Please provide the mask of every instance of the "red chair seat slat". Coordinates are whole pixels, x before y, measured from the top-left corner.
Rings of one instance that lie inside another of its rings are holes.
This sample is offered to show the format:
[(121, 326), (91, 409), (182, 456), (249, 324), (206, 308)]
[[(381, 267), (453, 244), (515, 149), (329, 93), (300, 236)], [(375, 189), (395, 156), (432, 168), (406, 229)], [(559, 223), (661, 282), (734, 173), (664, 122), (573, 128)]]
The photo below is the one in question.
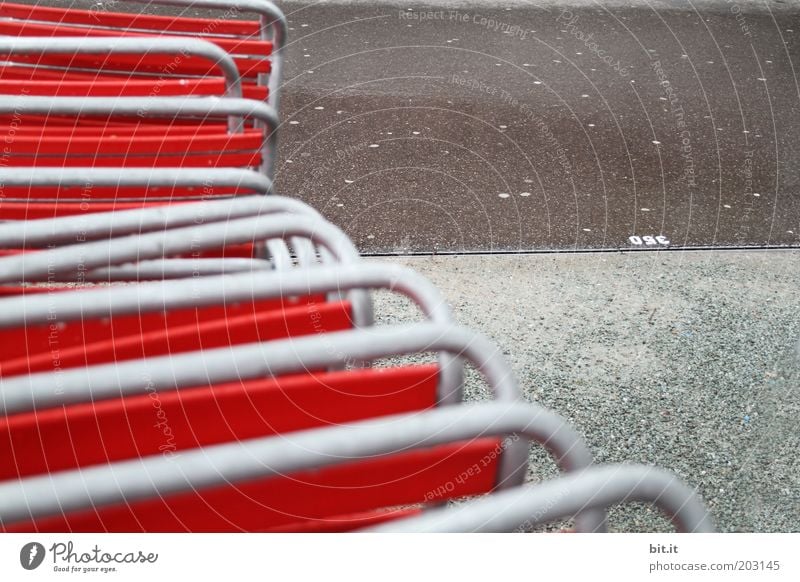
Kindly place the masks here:
[(121, 315), (106, 319), (92, 319), (64, 322), (55, 327), (49, 324), (0, 330), (0, 342), (7, 347), (0, 355), (0, 373), (1, 377), (93, 364), (210, 348), (314, 333), (320, 330), (343, 330), (351, 327), (349, 302), (315, 302), (311, 306), (307, 299), (292, 306), (275, 300), (267, 300), (222, 306), (177, 309), (166, 313), (141, 313), (137, 315)]
[(25, 116), (25, 125), (12, 126), (10, 120), (0, 120), (0, 131), (11, 133), (15, 136), (42, 139), (70, 137), (92, 137), (96, 139), (103, 137), (125, 137), (132, 139), (174, 136), (189, 136), (214, 135), (226, 132), (226, 126), (218, 123), (196, 124), (163, 123), (159, 125), (155, 124), (120, 124), (98, 122), (89, 118), (88, 122), (94, 121), (96, 123), (76, 126), (74, 118), (70, 120), (73, 125), (52, 125), (53, 119), (39, 118), (35, 116)]
[[(0, 34), (9, 36), (32, 37), (104, 37), (108, 38), (117, 37), (151, 37), (160, 35), (150, 32), (134, 32), (120, 29), (110, 30), (94, 27), (79, 27), (62, 24), (47, 24), (26, 20), (0, 20)], [(272, 42), (265, 40), (253, 40), (196, 35), (194, 37), (214, 43), (231, 55), (239, 55), (268, 56), (272, 51)]]
[(227, 35), (255, 36), (259, 34), (259, 23), (252, 20), (233, 20), (164, 16), (84, 10), (25, 5), (6, 2), (0, 2), (0, 17), (24, 20), (36, 20), (60, 23), (79, 24), (125, 29), (130, 29)]
[[(345, 372), (325, 372), (237, 382), (155, 393), (0, 417), (0, 481), (156, 454), (168, 449), (176, 453), (187, 449), (394, 414), (424, 410), (435, 406), (438, 377), (437, 365), (379, 368)], [(169, 435), (153, 425), (166, 419), (169, 425)]]
[[(262, 157), (260, 153), (224, 153), (188, 155), (182, 154), (178, 155), (158, 154), (154, 155), (102, 156), (67, 156), (63, 157), (43, 156), (12, 156), (6, 159), (6, 167), (145, 167), (149, 168), (166, 167), (234, 168), (239, 167), (257, 168), (261, 163)], [(179, 143), (180, 140), (168, 140), (166, 147), (171, 143)]]
[(180, 151), (188, 153), (259, 150), (264, 142), (263, 131), (252, 129), (240, 134), (214, 134), (183, 135), (178, 138), (166, 135), (160, 136), (139, 136), (135, 139), (125, 136), (99, 136), (93, 137), (71, 136), (52, 136), (45, 140), (34, 137), (16, 137), (12, 143), (7, 145), (5, 152), (7, 156), (35, 155), (43, 157), (47, 155), (63, 156), (98, 155), (106, 156), (174, 153), (176, 145), (180, 144)]

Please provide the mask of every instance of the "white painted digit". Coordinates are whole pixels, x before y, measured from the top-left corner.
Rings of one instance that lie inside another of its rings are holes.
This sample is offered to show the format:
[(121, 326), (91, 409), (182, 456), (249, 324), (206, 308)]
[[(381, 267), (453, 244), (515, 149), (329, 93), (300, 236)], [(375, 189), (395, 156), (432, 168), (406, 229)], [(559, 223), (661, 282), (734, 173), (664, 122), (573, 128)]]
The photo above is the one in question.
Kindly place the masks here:
[(665, 245), (669, 245), (670, 243), (666, 236), (662, 235), (658, 235), (660, 236), (656, 236), (656, 240), (657, 240), (659, 244)]
[(630, 236), (629, 239), (630, 243), (636, 245), (641, 245), (643, 240), (639, 237), (634, 235), (635, 236)]
[(646, 245), (653, 245), (657, 244), (655, 239), (651, 236), (645, 236), (643, 237), (642, 237)]

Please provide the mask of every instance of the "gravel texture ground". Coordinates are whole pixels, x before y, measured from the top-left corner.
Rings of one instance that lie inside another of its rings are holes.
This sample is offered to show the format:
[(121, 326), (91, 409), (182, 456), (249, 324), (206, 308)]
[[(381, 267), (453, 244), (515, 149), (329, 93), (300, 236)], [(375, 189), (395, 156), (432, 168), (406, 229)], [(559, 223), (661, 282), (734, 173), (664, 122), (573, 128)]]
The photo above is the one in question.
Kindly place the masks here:
[[(774, 532), (800, 531), (800, 392), (800, 319), (799, 315), (800, 252), (683, 252), (506, 256), (400, 257), (393, 259), (423, 273), (441, 289), (460, 323), (487, 335), (500, 345), (516, 372), (527, 398), (546, 405), (568, 418), (584, 435), (599, 462), (639, 462), (667, 467), (696, 487), (712, 511), (721, 531)], [(612, 529), (628, 531), (669, 531), (669, 524), (647, 508), (631, 507), (612, 512)], [(388, 295), (378, 296), (376, 310), (383, 323), (405, 319), (413, 314), (406, 302)], [(546, 456), (533, 451), (531, 481), (552, 475), (556, 471)], [(471, 374), (467, 388), (468, 399), (479, 400), (489, 397), (477, 376)]]

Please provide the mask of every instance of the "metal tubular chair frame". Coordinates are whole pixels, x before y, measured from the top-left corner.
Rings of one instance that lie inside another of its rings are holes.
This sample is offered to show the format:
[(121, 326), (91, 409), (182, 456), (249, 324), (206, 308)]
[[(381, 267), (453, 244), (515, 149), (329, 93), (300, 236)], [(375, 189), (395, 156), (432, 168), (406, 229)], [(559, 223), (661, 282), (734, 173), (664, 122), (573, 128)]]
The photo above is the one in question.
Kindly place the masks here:
[[(66, 53), (96, 55), (127, 54), (143, 55), (154, 54), (183, 55), (203, 58), (218, 66), (226, 80), (226, 97), (242, 98), (241, 79), (237, 68), (231, 56), (217, 45), (205, 40), (189, 37), (156, 37), (146, 39), (119, 37), (112, 38), (74, 37), (0, 37), (0, 55), (41, 55)], [(232, 126), (231, 131), (237, 131)]]
[[(347, 425), (287, 433), (282, 435), (206, 447), (167, 459), (160, 455), (0, 484), (0, 523), (8, 523), (83, 508), (164, 495), (266, 476), (276, 476), (306, 469), (327, 467), (362, 458), (371, 458), (473, 438), (519, 434), (546, 447), (563, 471), (579, 471), (592, 465), (592, 457), (577, 433), (559, 416), (537, 405), (508, 402), (444, 407), (420, 414), (398, 415)], [(576, 515), (576, 528), (580, 531), (605, 531), (605, 510), (589, 509)], [(500, 473), (507, 473), (506, 460), (514, 458), (507, 449), (501, 460)], [(484, 369), (492, 369), (491, 359), (483, 359)], [(527, 465), (527, 442), (525, 448)]]
[(680, 481), (674, 474), (651, 466), (623, 464), (594, 467), (562, 476), (536, 485), (510, 489), (451, 508), (433, 509), (420, 516), (397, 520), (370, 528), (366, 531), (402, 533), (467, 532), (500, 532), (513, 531), (571, 517), (588, 509), (604, 509), (616, 504), (631, 502), (651, 503), (663, 511), (672, 521), (678, 531), (690, 533), (713, 533), (715, 529), (709, 513), (692, 489)]
[[(271, 63), (271, 71), (267, 73), (259, 73), (257, 80), (260, 85), (268, 87), (269, 93), (267, 102), (277, 110), (279, 101), (279, 92), (282, 80), (283, 63), (284, 59), (283, 50), (286, 44), (288, 24), (284, 15), (278, 7), (266, 0), (128, 0), (142, 4), (157, 4), (170, 6), (195, 8), (213, 10), (220, 10), (252, 13), (259, 16), (258, 35), (261, 40), (272, 42), (272, 50), (269, 56)], [(182, 38), (190, 35), (179, 31), (170, 31), (169, 36)], [(142, 29), (142, 32), (150, 32), (156, 37), (160, 34), (161, 30)], [(113, 31), (114, 25), (101, 25)]]
[(259, 15), (260, 23), (260, 32), (262, 40), (270, 40), (273, 44), (273, 49), (271, 57), (272, 69), (269, 75), (259, 75), (259, 83), (266, 83), (269, 89), (268, 103), (277, 111), (279, 107), (279, 92), (282, 82), (284, 59), (283, 50), (287, 42), (288, 30), (288, 25), (285, 15), (276, 5), (266, 0), (129, 0), (138, 3), (150, 3), (177, 6), (188, 6), (201, 9), (220, 9), (225, 10), (232, 9), (254, 13)]
[[(283, 197), (242, 196), (188, 204), (175, 205), (47, 219), (6, 222), (0, 232), (0, 248), (32, 248), (49, 247), (54, 244), (67, 244), (165, 229), (201, 223), (219, 222), (234, 218), (279, 212), (299, 213), (324, 220), (315, 209), (297, 200)], [(262, 194), (270, 194), (272, 184), (270, 180), (255, 172), (242, 170), (207, 169), (202, 171), (153, 169), (149, 173), (140, 169), (76, 168), (26, 168), (0, 169), (0, 184), (31, 187), (42, 186), (130, 185), (145, 186), (173, 185), (178, 186), (242, 186)], [(316, 251), (307, 239), (299, 238), (292, 241), (301, 266), (316, 264)], [(283, 248), (270, 247), (271, 252), (289, 256), (284, 244)], [(323, 262), (332, 262), (330, 254), (321, 251), (320, 256)]]
[[(142, 283), (134, 286), (85, 289), (43, 296), (7, 298), (1, 301), (0, 328), (109, 317), (115, 314), (132, 314), (192, 307), (199, 307), (228, 302), (250, 301), (287, 296), (298, 296), (371, 289), (386, 289), (409, 297), (429, 321), (443, 325), (452, 324), (450, 309), (437, 289), (426, 279), (410, 269), (387, 265), (359, 263), (280, 273), (271, 272), (235, 274), (204, 278), (200, 285), (193, 279), (179, 281)], [(442, 404), (454, 404), (462, 399), (463, 366), (457, 357), (444, 353), (439, 356), (440, 376), (438, 400)]]

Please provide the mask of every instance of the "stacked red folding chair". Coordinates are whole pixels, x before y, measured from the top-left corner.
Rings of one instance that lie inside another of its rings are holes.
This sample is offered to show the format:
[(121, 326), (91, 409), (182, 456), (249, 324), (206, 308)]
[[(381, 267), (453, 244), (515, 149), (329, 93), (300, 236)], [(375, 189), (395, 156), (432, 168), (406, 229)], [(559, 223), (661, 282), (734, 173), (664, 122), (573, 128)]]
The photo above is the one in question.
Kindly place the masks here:
[[(153, 4), (209, 9), (207, 18), (80, 10), (0, 3), (0, 54), (0, 117), (8, 140), (0, 170), (0, 422), (0, 530), (9, 532), (421, 531), (510, 531), (571, 518), (576, 532), (606, 531), (606, 508), (617, 503), (642, 500), (659, 506), (681, 531), (712, 531), (712, 520), (692, 490), (666, 471), (639, 465), (596, 466), (580, 435), (556, 414), (524, 399), (499, 349), (482, 336), (456, 325), (445, 301), (429, 282), (408, 268), (362, 261), (349, 238), (305, 203), (272, 193), (281, 59), (287, 24), (277, 8), (262, 0), (156, 0)], [(419, 309), (419, 322), (374, 326), (371, 296), (376, 290), (404, 295)], [(559, 478), (525, 486), (530, 444), (545, 447), (562, 472)], [(463, 403), (464, 366), (476, 367), (492, 391), (491, 402)], [(453, 506), (449, 500), (477, 497)]]

